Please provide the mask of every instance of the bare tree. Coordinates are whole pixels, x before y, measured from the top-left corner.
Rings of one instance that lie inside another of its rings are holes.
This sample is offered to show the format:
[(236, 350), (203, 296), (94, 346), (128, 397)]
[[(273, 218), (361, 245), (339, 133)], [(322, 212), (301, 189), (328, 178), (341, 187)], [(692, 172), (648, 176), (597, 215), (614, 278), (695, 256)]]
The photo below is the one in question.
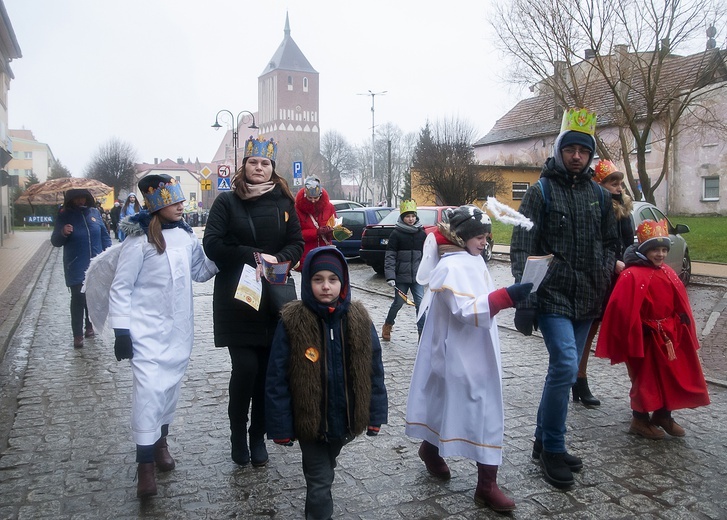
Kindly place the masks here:
[(48, 178), (49, 180), (63, 178), (71, 177), (71, 173), (66, 166), (62, 164), (60, 160), (56, 159), (53, 163)]
[(343, 178), (351, 177), (356, 169), (356, 162), (355, 151), (342, 134), (336, 131), (328, 131), (322, 136), (321, 143), (321, 148), (322, 162), (324, 174), (322, 178), (325, 182), (326, 188), (332, 198), (341, 198), (343, 195), (334, 189), (329, 189), (328, 186), (340, 188), (341, 184)]
[(114, 188), (114, 198), (118, 198), (121, 189), (127, 189), (134, 184), (136, 153), (131, 144), (123, 142), (117, 138), (111, 138), (106, 144), (101, 145), (86, 169), (86, 177), (98, 180)]
[(475, 138), (476, 129), (468, 122), (453, 118), (429, 123), (421, 130), (414, 154), (413, 167), (417, 172), (419, 183), (423, 189), (433, 195), (437, 202), (444, 205), (459, 205), (469, 203), (488, 194), (494, 195), (501, 190), (501, 182), (495, 173), (482, 169), (476, 162), (472, 145)]
[[(718, 27), (725, 16), (724, 0), (500, 0), (491, 22), (499, 39), (497, 44), (513, 62), (509, 79), (519, 84), (528, 85), (540, 95), (553, 97), (556, 111), (572, 106), (587, 106), (598, 110), (600, 123), (618, 128), (618, 142), (607, 143), (598, 138), (599, 154), (603, 157), (621, 156), (632, 192), (636, 192), (638, 181), (646, 199), (654, 203), (654, 192), (669, 171), (671, 144), (685, 125), (712, 125), (718, 129), (721, 124), (709, 105), (700, 102), (722, 86), (725, 79), (725, 52), (715, 49), (685, 57), (674, 54), (677, 49), (688, 47), (711, 23)], [(648, 173), (646, 160), (649, 147), (658, 142), (664, 153), (660, 171), (653, 180)], [(635, 155), (636, 171), (632, 171), (631, 160)], [(581, 51), (586, 51), (586, 60), (579, 57)]]

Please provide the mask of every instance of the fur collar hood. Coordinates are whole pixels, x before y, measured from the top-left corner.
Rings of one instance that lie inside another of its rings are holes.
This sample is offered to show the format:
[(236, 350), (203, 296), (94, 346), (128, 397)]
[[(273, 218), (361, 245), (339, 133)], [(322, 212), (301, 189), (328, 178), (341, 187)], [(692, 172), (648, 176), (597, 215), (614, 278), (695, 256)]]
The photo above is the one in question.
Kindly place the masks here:
[[(143, 236), (147, 234), (150, 222), (153, 215), (146, 210), (143, 210), (136, 214), (125, 218), (118, 224), (127, 236)], [(162, 225), (162, 229), (171, 229), (177, 227), (181, 228), (189, 233), (193, 233), (192, 229), (183, 219), (177, 222)]]

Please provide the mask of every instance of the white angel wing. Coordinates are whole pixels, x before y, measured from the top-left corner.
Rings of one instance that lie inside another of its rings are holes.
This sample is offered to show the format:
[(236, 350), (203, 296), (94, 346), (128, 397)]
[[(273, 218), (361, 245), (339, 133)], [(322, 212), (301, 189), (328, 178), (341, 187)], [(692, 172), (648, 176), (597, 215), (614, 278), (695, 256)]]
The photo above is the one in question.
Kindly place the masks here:
[(109, 296), (110, 288), (114, 278), (122, 244), (119, 243), (106, 250), (92, 259), (86, 273), (82, 291), (86, 293), (86, 299), (89, 316), (94, 328), (99, 332), (103, 332), (105, 327), (109, 309)]
[(439, 261), (439, 257), (438, 248), (434, 234), (430, 233), (427, 237), (424, 244), (422, 258), (416, 276), (417, 283), (421, 285), (427, 285), (432, 271)]

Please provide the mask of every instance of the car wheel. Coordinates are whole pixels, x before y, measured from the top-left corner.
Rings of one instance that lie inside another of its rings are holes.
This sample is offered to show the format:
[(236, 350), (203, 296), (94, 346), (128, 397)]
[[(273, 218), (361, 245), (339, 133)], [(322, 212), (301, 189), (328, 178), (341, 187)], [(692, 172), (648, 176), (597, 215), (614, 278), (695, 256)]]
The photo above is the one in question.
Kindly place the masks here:
[(491, 240), (492, 239), (488, 239), (486, 243), (485, 247), (482, 253), (483, 259), (484, 257), (485, 262), (487, 262), (491, 261), (493, 252), (492, 250), (493, 248), (493, 244)]
[(691, 261), (688, 250), (685, 251), (682, 263), (682, 268), (680, 274), (679, 272), (679, 277), (685, 286), (689, 284), (691, 277), (691, 272), (692, 268)]

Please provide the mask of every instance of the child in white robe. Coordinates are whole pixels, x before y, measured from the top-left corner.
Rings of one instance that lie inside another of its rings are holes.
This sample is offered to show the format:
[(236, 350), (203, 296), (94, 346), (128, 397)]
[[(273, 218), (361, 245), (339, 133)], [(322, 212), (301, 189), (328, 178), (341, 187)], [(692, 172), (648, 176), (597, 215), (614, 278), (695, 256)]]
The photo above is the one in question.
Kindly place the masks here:
[(498, 488), (496, 481), (498, 467), (502, 461), (504, 418), (502, 395), (500, 350), (495, 316), (501, 309), (513, 306), (515, 301), (525, 298), (532, 288), (532, 284), (517, 284), (496, 291), (481, 253), (491, 226), (490, 218), (475, 206), (463, 206), (446, 212), (446, 220), (428, 238), (416, 281), (430, 285), (419, 313), (428, 312), (413, 372), (407, 405), (406, 434), (423, 440), (418, 453), (430, 474), (441, 479), (450, 479), (450, 471), (442, 456), (461, 456), (477, 461), (478, 481), (474, 499), (477, 504), (501, 512), (514, 511), (515, 503)]
[(109, 322), (116, 335), (114, 350), (117, 360), (130, 359), (133, 378), (131, 427), (137, 450), (138, 475), (137, 496), (141, 498), (156, 495), (155, 465), (161, 471), (171, 471), (176, 463), (169, 453), (166, 438), (176, 407), (182, 380), (190, 358), (194, 334), (192, 281), (204, 282), (216, 274), (218, 268), (206, 257), (198, 239), (190, 227), (182, 220), (184, 196), (180, 185), (170, 175), (147, 175), (137, 184), (144, 197), (148, 211), (143, 211), (121, 222), (126, 238), (122, 244), (109, 297)]

